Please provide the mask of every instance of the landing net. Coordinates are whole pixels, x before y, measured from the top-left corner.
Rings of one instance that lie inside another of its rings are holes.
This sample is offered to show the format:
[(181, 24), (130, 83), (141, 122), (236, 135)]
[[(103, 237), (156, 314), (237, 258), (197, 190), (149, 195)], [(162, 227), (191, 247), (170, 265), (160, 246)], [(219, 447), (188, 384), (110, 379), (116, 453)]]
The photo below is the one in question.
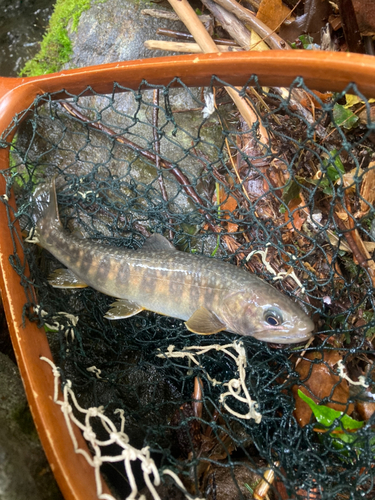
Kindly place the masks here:
[[(40, 95), (31, 107), (16, 117), (0, 144), (11, 149), (10, 169), (2, 172), (8, 188), (2, 201), (8, 206), (10, 232), (16, 242), (15, 224), (32, 229), (32, 194), (38, 185), (57, 175), (59, 212), (64, 226), (88, 239), (113, 246), (137, 249), (155, 231), (167, 237), (179, 250), (225, 260), (251, 271), (300, 303), (317, 325), (312, 344), (280, 348), (248, 337), (224, 333), (203, 337), (189, 332), (181, 321), (146, 311), (125, 320), (111, 321), (102, 318), (114, 300), (90, 288), (73, 291), (53, 289), (46, 281), (50, 273), (62, 266), (47, 252), (30, 243), (22, 243), (30, 273), (16, 251), (9, 258), (25, 289), (24, 320), (36, 322), (48, 335), (56, 366), (52, 371), (62, 384), (64, 400), (57, 401), (66, 411), (67, 426), (73, 417), (81, 428), (95, 458), (87, 457), (97, 471), (98, 495), (102, 497), (99, 470), (109, 483), (114, 498), (176, 498), (238, 499), (251, 498), (254, 490), (264, 499), (374, 499), (373, 471), (375, 450), (373, 376), (375, 325), (375, 266), (374, 151), (375, 123), (371, 121), (371, 103), (352, 85), (339, 94), (313, 92), (298, 78), (288, 89), (260, 87), (254, 76), (241, 91), (261, 119), (264, 137), (257, 121), (250, 132), (224, 89), (226, 82), (213, 78), (209, 89), (188, 88), (177, 78), (167, 86), (154, 86), (145, 81), (136, 92), (114, 83), (113, 95), (99, 95), (89, 87), (80, 95), (65, 93)], [(17, 212), (7, 204), (12, 188), (17, 196)], [(17, 131), (12, 142), (7, 138), (11, 131)]]

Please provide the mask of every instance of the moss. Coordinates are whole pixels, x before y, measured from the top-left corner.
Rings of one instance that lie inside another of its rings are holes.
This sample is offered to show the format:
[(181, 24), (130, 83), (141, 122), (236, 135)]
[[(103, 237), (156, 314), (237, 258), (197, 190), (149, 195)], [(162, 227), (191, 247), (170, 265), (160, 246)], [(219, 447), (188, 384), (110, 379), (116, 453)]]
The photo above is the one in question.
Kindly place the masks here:
[(29, 409), (27, 405), (21, 407), (14, 411), (13, 416), (12, 414), (14, 420), (19, 426), (22, 431), (31, 438), (37, 440), (38, 438), (37, 431), (36, 431), (32, 416)]
[(69, 38), (67, 29), (68, 23), (72, 20), (71, 31), (77, 30), (80, 17), (83, 11), (88, 10), (91, 4), (91, 0), (57, 0), (47, 31), (42, 41), (40, 50), (36, 56), (25, 64), (24, 68), (20, 71), (20, 76), (36, 76), (56, 72), (60, 70), (64, 64), (68, 62), (72, 53), (72, 46)]

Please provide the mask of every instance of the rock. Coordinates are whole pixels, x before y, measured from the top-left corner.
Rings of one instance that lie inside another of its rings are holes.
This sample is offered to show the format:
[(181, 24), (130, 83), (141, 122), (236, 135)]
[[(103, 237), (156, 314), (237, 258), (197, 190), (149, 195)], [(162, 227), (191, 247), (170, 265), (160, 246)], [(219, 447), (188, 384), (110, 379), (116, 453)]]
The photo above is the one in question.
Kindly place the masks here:
[[(146, 198), (150, 185), (154, 191), (155, 213), (165, 214), (165, 207), (157, 179), (158, 175), (154, 165), (127, 147), (115, 142), (109, 135), (80, 124), (57, 104), (55, 116), (51, 116), (51, 107), (40, 108), (36, 135), (30, 125), (27, 133), (24, 127), (18, 138), (18, 147), (28, 149), (29, 160), (37, 162), (43, 155), (43, 166), (35, 172), (37, 176), (47, 177), (53, 175), (57, 165), (68, 176), (80, 177), (81, 187), (76, 182), (76, 199), (81, 202), (79, 192), (92, 192), (92, 180), (107, 184), (114, 177), (125, 180), (130, 189), (121, 186), (121, 194), (106, 189), (106, 204), (125, 204), (124, 198), (134, 197), (131, 188), (136, 185), (138, 203), (146, 209), (148, 202)], [(122, 0), (109, 0), (104, 3), (96, 3), (81, 14), (77, 30), (69, 33), (72, 44), (73, 53), (66, 69), (124, 60), (163, 55), (143, 48), (144, 41), (154, 37), (157, 27), (183, 30), (182, 23), (142, 15), (141, 10), (151, 6), (147, 0), (128, 0), (125, 5)], [(167, 97), (161, 89), (159, 103), (160, 152), (163, 158), (179, 165), (193, 185), (199, 177), (196, 189), (204, 192), (203, 183), (207, 179), (210, 184), (205, 192), (213, 192), (215, 183), (204, 164), (205, 159), (213, 158), (218, 169), (221, 163), (217, 156), (225, 148), (221, 125), (215, 112), (203, 125), (202, 110), (204, 106), (200, 89), (169, 89)], [(88, 118), (104, 123), (116, 133), (120, 133), (146, 150), (155, 152), (152, 122), (153, 90), (103, 96), (81, 97), (72, 105)], [(178, 217), (184, 213), (185, 225), (180, 231), (193, 236), (199, 228), (193, 213), (196, 208), (171, 173), (164, 170), (163, 175), (171, 211)], [(114, 236), (108, 231), (111, 215), (109, 219), (95, 220), (95, 237), (100, 233), (109, 236)], [(218, 238), (210, 235), (205, 240), (204, 252), (209, 255), (214, 251)], [(183, 236), (177, 243), (182, 248), (188, 244), (201, 253), (202, 246), (195, 248), (193, 238)], [(160, 232), (160, 220), (154, 228), (148, 216), (147, 222), (142, 224)], [(220, 107), (225, 117), (229, 118), (225, 111), (234, 109), (229, 105)], [(57, 147), (48, 147), (52, 143)]]
[(61, 500), (62, 496), (58, 489), (38, 438), (32, 419), (17, 367), (6, 355), (0, 353), (0, 500)]
[[(169, 54), (163, 51), (152, 51), (144, 47), (144, 42), (149, 39), (167, 40), (167, 38), (155, 35), (157, 28), (164, 28), (185, 31), (183, 23), (162, 19), (158, 19), (142, 14), (142, 9), (154, 8), (155, 4), (147, 0), (129, 0), (125, 2), (120, 0), (108, 0), (104, 3), (93, 3), (90, 9), (81, 14), (77, 31), (70, 30), (68, 25), (69, 37), (72, 43), (73, 54), (66, 68), (71, 68), (102, 64), (119, 61), (164, 56)], [(162, 10), (171, 9), (169, 6)]]

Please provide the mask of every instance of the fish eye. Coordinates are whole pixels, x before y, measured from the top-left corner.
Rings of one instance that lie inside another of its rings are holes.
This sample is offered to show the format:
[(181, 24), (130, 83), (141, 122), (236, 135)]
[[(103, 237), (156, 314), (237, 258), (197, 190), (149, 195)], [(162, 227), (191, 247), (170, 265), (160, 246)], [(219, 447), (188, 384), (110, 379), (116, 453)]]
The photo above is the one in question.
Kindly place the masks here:
[(272, 309), (265, 312), (264, 317), (265, 321), (271, 326), (277, 326), (283, 323), (283, 319), (281, 313), (278, 311)]

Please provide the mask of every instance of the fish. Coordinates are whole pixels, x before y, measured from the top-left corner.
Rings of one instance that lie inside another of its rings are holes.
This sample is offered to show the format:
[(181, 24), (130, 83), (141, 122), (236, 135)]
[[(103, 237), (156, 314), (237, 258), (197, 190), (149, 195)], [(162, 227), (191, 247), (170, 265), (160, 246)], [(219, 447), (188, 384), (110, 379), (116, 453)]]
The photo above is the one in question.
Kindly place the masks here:
[(285, 344), (298, 343), (308, 340), (313, 335), (314, 323), (295, 302), (255, 275), (233, 264), (207, 256), (192, 254), (177, 250), (163, 235), (156, 233), (146, 239), (142, 247), (136, 250), (116, 247), (90, 240), (65, 229), (60, 221), (55, 182), (54, 179), (38, 187), (34, 193), (35, 207), (33, 214), (35, 227), (33, 241), (48, 251), (67, 268), (55, 271), (49, 278), (49, 283), (56, 288), (82, 288), (87, 286), (116, 299), (104, 317), (110, 320), (129, 318), (144, 310), (183, 320), (188, 330), (199, 335), (212, 335), (221, 331), (253, 337), (262, 341)]

